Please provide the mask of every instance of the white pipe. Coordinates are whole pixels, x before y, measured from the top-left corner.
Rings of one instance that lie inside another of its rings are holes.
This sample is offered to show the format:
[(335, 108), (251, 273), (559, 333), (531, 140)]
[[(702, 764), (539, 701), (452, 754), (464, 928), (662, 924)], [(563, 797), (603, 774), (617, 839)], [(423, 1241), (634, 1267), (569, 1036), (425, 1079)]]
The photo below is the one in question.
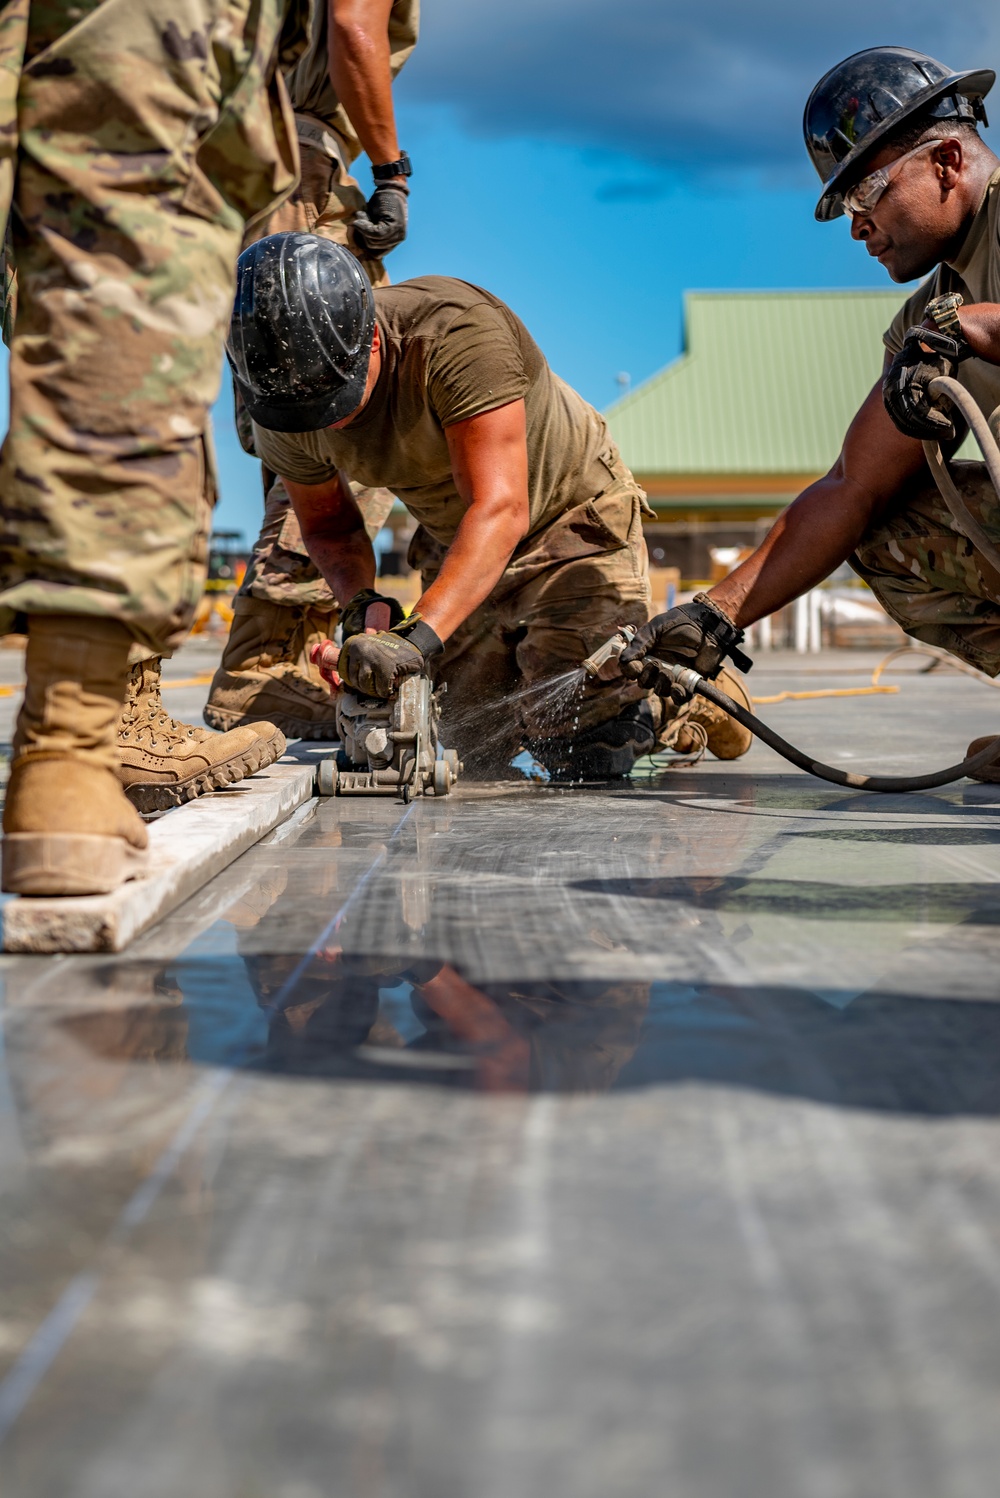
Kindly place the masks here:
[(756, 627), (757, 631), (758, 647), (761, 651), (772, 649), (772, 623), (770, 615), (759, 620)]
[(808, 634), (808, 603), (806, 594), (795, 599), (794, 606), (794, 649), (796, 653), (807, 653), (809, 647)]
[(821, 617), (821, 595), (819, 589), (813, 589), (806, 595), (808, 606), (808, 647), (810, 653), (820, 653), (822, 646)]

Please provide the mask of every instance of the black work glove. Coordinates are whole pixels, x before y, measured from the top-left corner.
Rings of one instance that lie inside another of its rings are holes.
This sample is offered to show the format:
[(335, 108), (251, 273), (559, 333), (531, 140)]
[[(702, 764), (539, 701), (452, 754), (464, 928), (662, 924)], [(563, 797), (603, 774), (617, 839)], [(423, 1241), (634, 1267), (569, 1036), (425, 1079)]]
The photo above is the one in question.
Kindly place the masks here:
[(343, 609), (341, 617), (342, 641), (351, 636), (364, 633), (367, 610), (371, 605), (380, 603), (388, 605), (390, 612), (390, 630), (404, 620), (404, 612), (402, 606), (396, 598), (381, 594), (370, 587), (359, 591)]
[(381, 258), (403, 241), (406, 237), (408, 216), (408, 189), (399, 183), (384, 183), (376, 186), (364, 209), (359, 211), (351, 222), (352, 235), (364, 253), (374, 258)]
[(940, 376), (954, 376), (961, 361), (973, 355), (969, 344), (937, 330), (914, 327), (909, 329), (900, 350), (893, 359), (882, 383), (883, 403), (895, 426), (906, 436), (920, 440), (950, 441), (964, 431), (964, 424), (950, 401), (930, 395), (928, 388), (932, 380)]
[(741, 670), (748, 671), (753, 663), (737, 648), (745, 636), (728, 618), (702, 595), (653, 619), (639, 629), (634, 639), (621, 655), (620, 664), (625, 674), (637, 678), (641, 685), (665, 696), (673, 694), (674, 684), (661, 670), (657, 660), (690, 667), (709, 680), (717, 675), (726, 656), (730, 656)]
[(403, 676), (423, 673), (430, 658), (442, 650), (444, 646), (435, 631), (418, 616), (413, 615), (391, 630), (371, 635), (360, 633), (351, 635), (341, 649), (337, 669), (342, 681), (364, 695), (383, 699), (392, 696)]

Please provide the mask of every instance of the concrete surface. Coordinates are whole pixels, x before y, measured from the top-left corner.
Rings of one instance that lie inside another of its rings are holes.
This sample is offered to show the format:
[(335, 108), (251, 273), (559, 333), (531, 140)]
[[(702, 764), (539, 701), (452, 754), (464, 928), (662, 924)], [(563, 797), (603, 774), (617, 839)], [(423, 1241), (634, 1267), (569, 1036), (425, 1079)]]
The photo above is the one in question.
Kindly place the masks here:
[[(443, 801), (336, 800), (297, 815), (119, 957), (5, 958), (0, 1121), (0, 1490), (6, 1498), (736, 1498), (988, 1498), (1000, 1471), (1000, 789), (964, 783), (919, 797), (874, 797), (820, 786), (758, 747), (735, 766), (711, 763), (606, 790), (465, 786)], [(901, 771), (947, 764), (1000, 719), (1000, 700), (985, 685), (908, 666), (899, 695), (784, 702), (764, 710), (781, 732), (835, 762)], [(766, 660), (751, 678), (755, 692), (863, 684), (870, 661)]]

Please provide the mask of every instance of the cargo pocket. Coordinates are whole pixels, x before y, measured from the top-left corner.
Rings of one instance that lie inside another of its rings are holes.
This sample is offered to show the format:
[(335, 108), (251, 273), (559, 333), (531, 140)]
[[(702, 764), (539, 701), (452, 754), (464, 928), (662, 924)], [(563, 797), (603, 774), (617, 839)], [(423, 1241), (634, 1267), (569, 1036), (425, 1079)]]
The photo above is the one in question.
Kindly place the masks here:
[(648, 518), (655, 518), (655, 511), (648, 505), (646, 493), (637, 483), (631, 471), (622, 458), (616, 445), (609, 440), (599, 455), (599, 464), (607, 473), (610, 481), (607, 487), (601, 490), (601, 495), (621, 486), (626, 487), (638, 497), (640, 514)]
[(201, 218), (239, 230), (276, 208), (297, 185), (300, 167), (295, 118), (281, 72), (271, 65), (288, 28), (282, 29), (285, 8), (276, 0), (263, 0), (258, 6), (239, 0), (213, 30), (211, 51), (219, 98), (214, 117), (195, 144), (190, 178), (181, 200), (182, 209)]
[(637, 500), (633, 486), (616, 485), (604, 493), (565, 512), (527, 542), (523, 553), (515, 555), (515, 565), (520, 569), (550, 562), (563, 561), (620, 550), (629, 545), (635, 520)]

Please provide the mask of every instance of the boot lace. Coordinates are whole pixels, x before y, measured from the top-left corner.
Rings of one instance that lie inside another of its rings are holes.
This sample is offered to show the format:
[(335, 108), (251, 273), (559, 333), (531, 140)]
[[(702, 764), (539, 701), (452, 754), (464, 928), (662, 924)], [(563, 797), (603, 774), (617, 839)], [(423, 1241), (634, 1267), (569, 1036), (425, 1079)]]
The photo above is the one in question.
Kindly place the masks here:
[(129, 692), (120, 734), (122, 740), (152, 747), (176, 745), (200, 738), (199, 729), (173, 718), (163, 704), (158, 680), (151, 686), (146, 679), (134, 690)]

